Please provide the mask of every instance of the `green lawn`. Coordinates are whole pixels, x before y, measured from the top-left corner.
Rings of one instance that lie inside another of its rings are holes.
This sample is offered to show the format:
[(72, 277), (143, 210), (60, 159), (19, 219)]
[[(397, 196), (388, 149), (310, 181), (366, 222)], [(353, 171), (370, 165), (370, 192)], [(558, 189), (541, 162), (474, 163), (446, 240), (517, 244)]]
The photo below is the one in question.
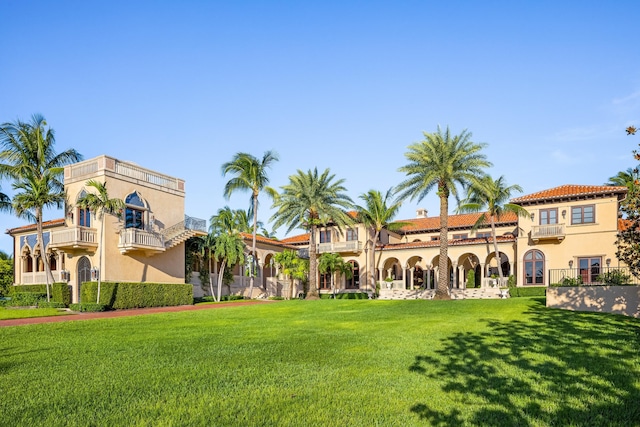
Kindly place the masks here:
[(0, 328), (0, 424), (30, 426), (79, 425), (210, 426), (386, 426), (436, 425), (518, 426), (640, 426), (640, 320), (619, 316), (545, 309), (542, 298), (515, 298), (507, 300), (423, 301), (372, 301), (350, 300), (289, 301), (270, 304), (120, 318)]
[(55, 308), (36, 308), (22, 309), (8, 308), (0, 307), (0, 320), (15, 319), (25, 318), (42, 317), (54, 316), (63, 315), (69, 315), (70, 313), (65, 311), (61, 311)]

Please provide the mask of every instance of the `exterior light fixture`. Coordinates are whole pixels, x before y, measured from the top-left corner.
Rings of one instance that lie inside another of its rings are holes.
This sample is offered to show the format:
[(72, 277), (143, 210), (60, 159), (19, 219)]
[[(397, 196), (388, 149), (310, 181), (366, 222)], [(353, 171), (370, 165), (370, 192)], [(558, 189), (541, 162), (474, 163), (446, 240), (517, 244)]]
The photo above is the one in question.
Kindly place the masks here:
[(611, 263), (611, 258), (607, 258), (606, 260), (606, 264), (608, 268), (609, 267)]
[(535, 217), (535, 213), (531, 213), (530, 215), (531, 221), (533, 221)]
[(569, 268), (572, 268), (573, 264), (573, 260), (569, 260), (569, 263), (568, 261)]
[(562, 217), (565, 218), (566, 216), (567, 211), (566, 210), (562, 210)]

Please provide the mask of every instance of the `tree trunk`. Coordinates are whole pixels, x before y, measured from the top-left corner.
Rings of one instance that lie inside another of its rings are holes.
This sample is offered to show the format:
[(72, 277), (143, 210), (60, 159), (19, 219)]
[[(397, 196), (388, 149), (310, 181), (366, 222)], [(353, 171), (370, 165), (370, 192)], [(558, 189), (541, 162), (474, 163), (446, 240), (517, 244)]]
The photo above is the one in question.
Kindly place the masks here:
[(315, 243), (316, 239), (315, 235), (317, 227), (314, 225), (312, 225), (310, 231), (309, 258), (309, 292), (305, 299), (319, 299), (319, 296), (317, 286), (317, 248)]
[(101, 281), (102, 276), (103, 272), (102, 265), (102, 251), (104, 243), (104, 225), (105, 217), (103, 213), (101, 221), (101, 226), (99, 250), (98, 268), (98, 272), (97, 295), (96, 304), (100, 304)]
[(212, 274), (211, 265), (211, 254), (209, 249), (208, 258), (208, 263), (209, 267), (208, 271), (209, 281), (209, 286), (211, 294), (215, 302), (215, 296), (213, 286)]
[(440, 200), (440, 246), (438, 276), (438, 283), (434, 299), (451, 299), (449, 288), (448, 242), (448, 196), (443, 188), (439, 188)]
[(226, 263), (226, 260), (223, 259), (221, 264), (219, 273), (218, 274), (218, 281), (217, 286), (218, 290), (217, 295), (217, 302), (221, 302), (221, 289), (222, 283), (224, 276), (224, 271)]
[[(250, 280), (249, 294), (249, 298), (252, 298), (252, 294), (254, 282), (254, 264), (257, 263), (256, 245), (257, 223), (257, 201), (258, 195), (255, 191), (253, 194), (253, 222), (252, 245), (252, 253), (253, 260), (250, 266), (250, 270), (249, 274)], [(266, 292), (265, 288), (262, 289)]]
[(290, 299), (293, 299), (294, 297), (295, 292), (294, 287), (294, 279), (293, 275), (290, 275)]
[(496, 232), (494, 219), (492, 215), (491, 220), (491, 221), (490, 221), (492, 233), (492, 237), (494, 248), (495, 255), (497, 263), (499, 276), (501, 280), (500, 281), (500, 285), (502, 284), (502, 280), (504, 277), (501, 266), (501, 257), (499, 256), (499, 252), (497, 242)]
[[(375, 248), (379, 238), (380, 232), (379, 230), (376, 230), (374, 234), (374, 238), (372, 248), (372, 253), (371, 257), (372, 261), (372, 266), (373, 270), (372, 272), (374, 279), (374, 291), (376, 290), (375, 286), (377, 282), (377, 279), (375, 275), (376, 274), (376, 270), (379, 270), (379, 264), (381, 260), (381, 255), (382, 251), (379, 255), (378, 260), (376, 263), (375, 260)], [(375, 266), (374, 265), (375, 262)]]
[(45, 271), (45, 282), (47, 298), (47, 302), (50, 302), (50, 290), (49, 286), (53, 279), (44, 243), (43, 235), (42, 214), (42, 209), (38, 207), (36, 210), (37, 237), (40, 244), (41, 256), (44, 265)]

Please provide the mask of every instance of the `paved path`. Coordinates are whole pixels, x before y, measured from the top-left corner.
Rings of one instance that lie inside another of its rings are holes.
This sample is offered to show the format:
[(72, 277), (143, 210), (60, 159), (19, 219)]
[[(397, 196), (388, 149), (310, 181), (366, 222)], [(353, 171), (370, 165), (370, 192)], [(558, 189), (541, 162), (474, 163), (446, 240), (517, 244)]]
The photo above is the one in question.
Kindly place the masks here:
[(135, 316), (158, 313), (192, 311), (199, 310), (223, 308), (260, 304), (267, 304), (275, 302), (270, 300), (253, 300), (249, 301), (233, 302), (214, 304), (190, 305), (178, 306), (120, 310), (92, 313), (76, 313), (68, 315), (16, 319), (0, 320), (0, 327), (15, 326), (46, 323), (109, 318)]

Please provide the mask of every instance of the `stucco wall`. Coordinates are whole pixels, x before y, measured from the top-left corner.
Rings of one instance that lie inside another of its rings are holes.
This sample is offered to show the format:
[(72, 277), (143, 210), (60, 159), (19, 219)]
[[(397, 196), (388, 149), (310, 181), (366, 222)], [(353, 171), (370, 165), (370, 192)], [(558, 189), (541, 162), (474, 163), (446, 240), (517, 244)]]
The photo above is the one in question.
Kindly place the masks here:
[(640, 318), (640, 286), (587, 286), (583, 287), (551, 287), (547, 289), (546, 298), (546, 303), (547, 307), (579, 311), (584, 311), (605, 312), (625, 315)]

